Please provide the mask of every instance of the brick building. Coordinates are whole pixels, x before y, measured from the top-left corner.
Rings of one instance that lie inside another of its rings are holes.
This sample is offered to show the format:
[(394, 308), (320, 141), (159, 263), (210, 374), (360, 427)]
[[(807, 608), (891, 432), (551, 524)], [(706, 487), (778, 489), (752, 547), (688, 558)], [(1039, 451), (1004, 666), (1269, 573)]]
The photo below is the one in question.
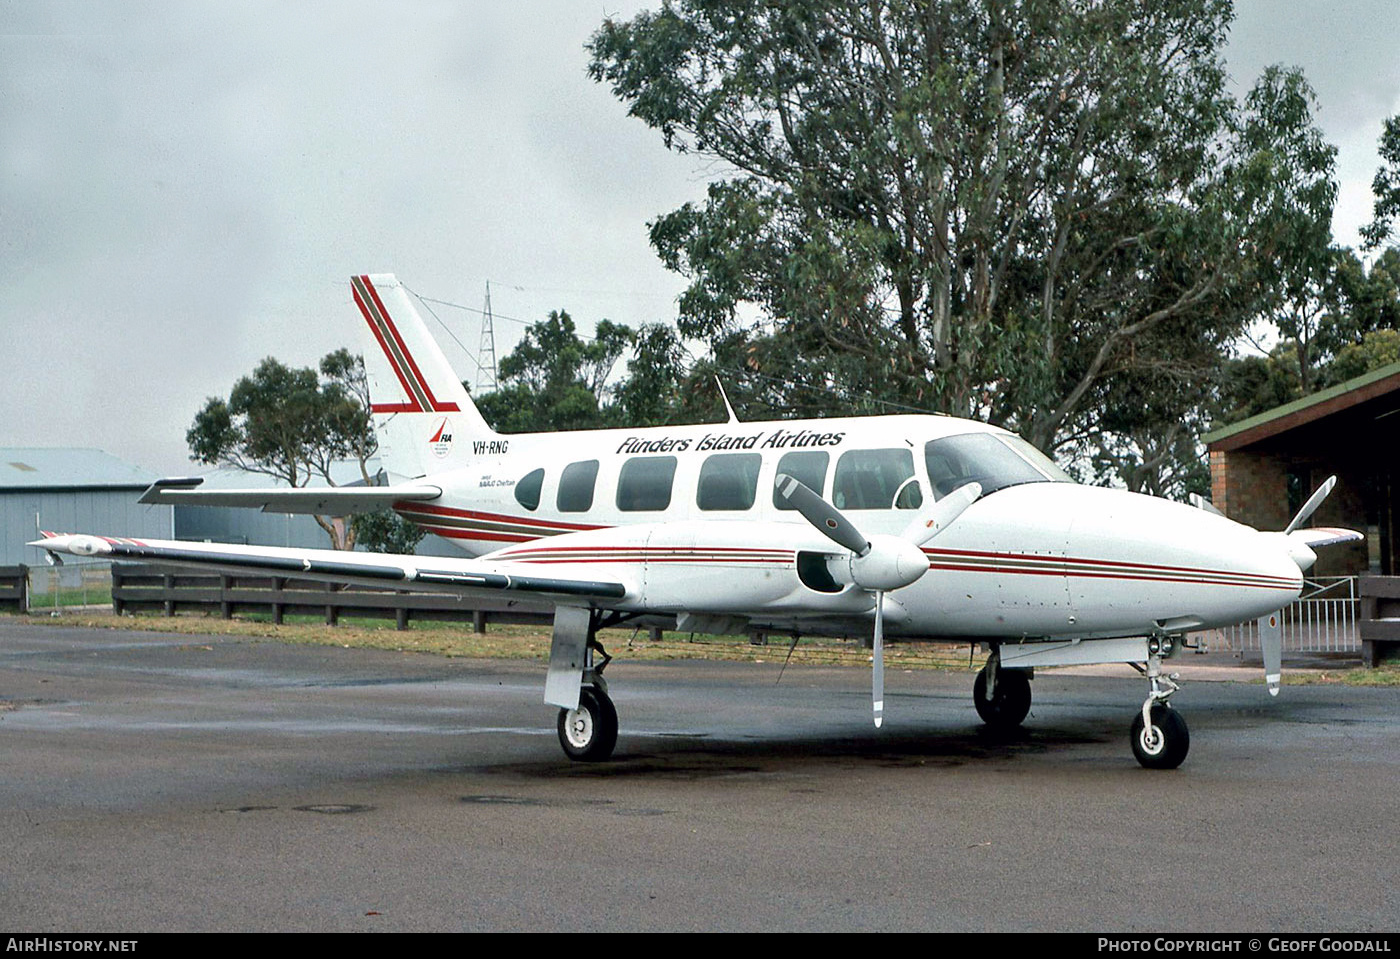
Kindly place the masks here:
[(1400, 476), (1400, 401), (1400, 366), (1399, 362), (1202, 436), (1208, 448), (1214, 505), (1231, 518), (1263, 530), (1281, 530), (1314, 489), (1330, 475), (1338, 475), (1337, 487), (1308, 525), (1348, 527), (1367, 534), (1364, 542), (1321, 551), (1315, 575), (1328, 576), (1369, 572), (1400, 576), (1400, 558), (1396, 554), (1393, 484)]

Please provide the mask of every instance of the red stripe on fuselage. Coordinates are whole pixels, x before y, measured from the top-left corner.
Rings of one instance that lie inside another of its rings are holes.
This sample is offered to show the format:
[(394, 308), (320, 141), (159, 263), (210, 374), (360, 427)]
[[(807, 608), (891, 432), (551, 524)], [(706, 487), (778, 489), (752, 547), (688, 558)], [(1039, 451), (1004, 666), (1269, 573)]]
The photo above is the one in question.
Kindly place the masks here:
[(398, 501), (392, 505), (396, 511), (408, 513), (421, 513), (498, 523), (504, 523), (548, 529), (575, 531), (585, 531), (609, 528), (605, 526), (572, 523), (493, 513), (426, 504), (413, 501)]
[(1293, 586), (1292, 580), (1260, 574), (1241, 573), (1236, 570), (1217, 570), (1195, 567), (1185, 567), (1099, 559), (1066, 557), (1042, 554), (1006, 553), (986, 551), (928, 549), (923, 550), (930, 558), (945, 557), (966, 557), (979, 559), (1030, 562), (1054, 562), (1118, 568), (1153, 573), (1183, 573), (1257, 578), (1271, 580)]

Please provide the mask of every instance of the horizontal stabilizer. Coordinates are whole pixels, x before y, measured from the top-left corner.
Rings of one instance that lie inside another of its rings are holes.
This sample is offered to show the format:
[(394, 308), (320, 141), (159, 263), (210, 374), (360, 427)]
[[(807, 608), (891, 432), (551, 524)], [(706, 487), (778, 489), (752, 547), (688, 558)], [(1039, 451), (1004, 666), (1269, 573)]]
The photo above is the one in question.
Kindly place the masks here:
[(1310, 548), (1315, 548), (1364, 540), (1364, 534), (1350, 529), (1327, 527), (1315, 527), (1295, 530), (1286, 535), (1292, 540), (1300, 541)]
[(199, 478), (170, 478), (156, 481), (138, 500), (143, 504), (163, 504), (255, 508), (271, 513), (313, 514), (341, 516), (369, 512), (403, 501), (430, 501), (442, 496), (442, 489), (436, 485), (415, 483), (386, 486), (346, 486), (342, 487), (203, 490), (197, 488), (203, 481)]

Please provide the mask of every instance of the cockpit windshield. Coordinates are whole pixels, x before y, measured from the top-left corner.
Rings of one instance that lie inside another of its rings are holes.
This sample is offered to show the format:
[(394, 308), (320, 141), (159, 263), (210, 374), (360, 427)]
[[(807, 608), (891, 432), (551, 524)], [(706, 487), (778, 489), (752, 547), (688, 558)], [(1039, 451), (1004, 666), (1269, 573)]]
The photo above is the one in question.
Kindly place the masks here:
[(930, 441), (925, 445), (925, 461), (935, 500), (970, 482), (981, 483), (984, 495), (1015, 485), (1042, 482), (1075, 482), (1072, 478), (1035, 447), (1019, 437), (1011, 434), (977, 432), (952, 436)]

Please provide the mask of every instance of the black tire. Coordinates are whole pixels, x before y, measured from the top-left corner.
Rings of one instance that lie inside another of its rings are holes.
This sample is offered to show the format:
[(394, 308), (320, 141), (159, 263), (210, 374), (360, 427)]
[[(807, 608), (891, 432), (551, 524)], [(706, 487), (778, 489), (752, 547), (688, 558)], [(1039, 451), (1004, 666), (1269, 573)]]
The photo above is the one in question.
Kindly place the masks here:
[(996, 729), (1010, 729), (1019, 726), (1029, 713), (1032, 697), (1027, 670), (1015, 669), (998, 669), (993, 699), (989, 700), (986, 695), (987, 670), (984, 666), (979, 672), (974, 683), (973, 697), (977, 713), (986, 724)]
[(1152, 725), (1150, 731), (1145, 727), (1141, 711), (1137, 711), (1131, 730), (1131, 745), (1135, 756), (1142, 766), (1152, 769), (1176, 769), (1184, 760), (1189, 750), (1190, 740), (1187, 724), (1179, 713), (1164, 703), (1152, 707), (1151, 712)]
[(615, 748), (619, 726), (616, 710), (608, 695), (592, 685), (581, 688), (578, 710), (561, 709), (558, 714), (557, 729), (561, 745), (569, 759), (584, 762), (600, 762), (608, 759)]

